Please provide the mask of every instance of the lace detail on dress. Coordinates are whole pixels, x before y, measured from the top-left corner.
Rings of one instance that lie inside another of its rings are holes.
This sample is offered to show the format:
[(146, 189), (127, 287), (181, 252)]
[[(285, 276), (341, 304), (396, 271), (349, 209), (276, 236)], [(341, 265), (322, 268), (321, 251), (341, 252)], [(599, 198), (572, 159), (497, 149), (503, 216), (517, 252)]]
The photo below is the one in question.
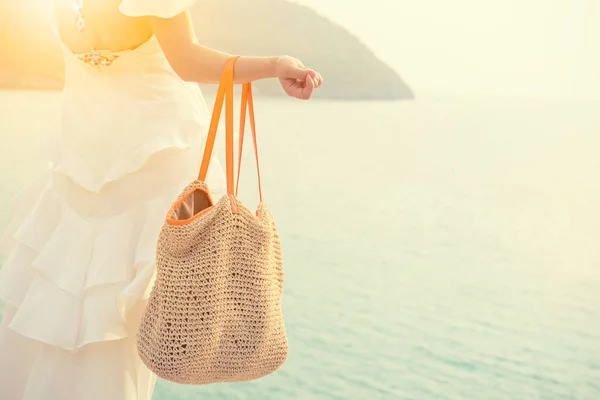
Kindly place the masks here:
[(78, 58), (82, 61), (92, 66), (96, 66), (107, 67), (111, 65), (120, 56), (109, 50), (97, 50), (92, 48), (89, 52), (82, 54), (78, 55)]
[[(107, 67), (111, 65), (113, 61), (120, 57), (119, 55), (107, 50), (100, 51), (93, 48), (91, 48), (89, 52), (84, 53), (77, 56), (80, 60), (92, 66), (96, 66)], [(83, 14), (83, 0), (71, 0), (71, 4), (72, 8), (75, 27), (79, 32), (83, 32), (85, 28), (85, 20)]]
[(80, 32), (84, 31), (85, 27), (85, 21), (83, 15), (83, 0), (72, 0), (71, 4), (73, 12), (73, 18), (76, 29)]

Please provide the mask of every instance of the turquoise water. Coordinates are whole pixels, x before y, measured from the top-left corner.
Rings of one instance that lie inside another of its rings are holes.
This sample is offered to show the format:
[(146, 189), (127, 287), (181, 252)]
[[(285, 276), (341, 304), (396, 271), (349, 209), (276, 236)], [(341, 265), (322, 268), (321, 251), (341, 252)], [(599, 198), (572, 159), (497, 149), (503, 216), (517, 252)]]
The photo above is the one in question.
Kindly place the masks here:
[[(257, 106), (265, 196), (275, 216), (282, 236), (286, 273), (284, 308), (291, 348), (289, 360), (279, 372), (253, 383), (186, 387), (159, 381), (154, 399), (367, 400), (600, 400), (600, 185), (600, 125), (599, 104), (543, 102), (524, 99), (435, 99), (393, 103), (260, 101)], [(2, 111), (1, 204), (36, 171), (41, 157), (24, 149), (39, 141), (58, 126), (56, 94), (0, 93)], [(246, 156), (243, 195), (251, 205), (255, 199), (251, 158)], [(2, 207), (0, 224), (6, 223), (8, 216)]]

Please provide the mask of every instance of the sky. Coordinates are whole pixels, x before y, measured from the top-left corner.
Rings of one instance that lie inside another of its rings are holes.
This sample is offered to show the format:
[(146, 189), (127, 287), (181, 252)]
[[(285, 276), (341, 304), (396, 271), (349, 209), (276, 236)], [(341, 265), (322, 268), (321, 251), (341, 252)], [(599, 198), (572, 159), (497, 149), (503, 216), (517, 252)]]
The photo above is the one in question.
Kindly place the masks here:
[(400, 74), (418, 94), (440, 94), (460, 92), (477, 94), (600, 98), (600, 0), (329, 0), (292, 0), (306, 5), (347, 28)]

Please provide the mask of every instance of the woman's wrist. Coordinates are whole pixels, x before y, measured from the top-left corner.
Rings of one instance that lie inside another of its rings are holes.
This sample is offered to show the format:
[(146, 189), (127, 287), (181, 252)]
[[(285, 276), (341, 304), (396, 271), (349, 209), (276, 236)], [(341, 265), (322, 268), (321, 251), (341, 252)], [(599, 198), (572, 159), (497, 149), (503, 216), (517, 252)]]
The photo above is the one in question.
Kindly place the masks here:
[(235, 83), (244, 83), (258, 80), (274, 78), (278, 77), (279, 71), (279, 61), (281, 57), (267, 57), (245, 56), (240, 56), (235, 68)]
[(268, 71), (269, 69), (268, 74), (270, 78), (277, 78), (279, 74), (278, 68), (281, 57), (279, 56), (273, 56), (275, 57), (270, 57)]

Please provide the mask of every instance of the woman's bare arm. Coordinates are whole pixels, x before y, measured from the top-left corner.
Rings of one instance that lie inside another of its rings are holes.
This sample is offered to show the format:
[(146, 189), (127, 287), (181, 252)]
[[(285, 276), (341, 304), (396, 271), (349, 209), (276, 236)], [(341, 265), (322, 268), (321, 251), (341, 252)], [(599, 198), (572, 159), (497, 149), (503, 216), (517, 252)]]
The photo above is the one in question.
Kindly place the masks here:
[[(193, 28), (189, 12), (185, 11), (174, 17), (166, 19), (155, 17), (150, 17), (150, 24), (159, 43), (174, 71), (184, 80), (201, 83), (219, 83), (225, 61), (232, 55), (227, 53), (200, 45)], [(235, 64), (234, 77), (236, 83), (242, 83), (271, 78), (278, 78), (284, 90), (289, 96), (308, 99), (323, 80), (317, 72), (304, 66), (299, 60), (288, 56), (266, 57), (241, 56)]]

